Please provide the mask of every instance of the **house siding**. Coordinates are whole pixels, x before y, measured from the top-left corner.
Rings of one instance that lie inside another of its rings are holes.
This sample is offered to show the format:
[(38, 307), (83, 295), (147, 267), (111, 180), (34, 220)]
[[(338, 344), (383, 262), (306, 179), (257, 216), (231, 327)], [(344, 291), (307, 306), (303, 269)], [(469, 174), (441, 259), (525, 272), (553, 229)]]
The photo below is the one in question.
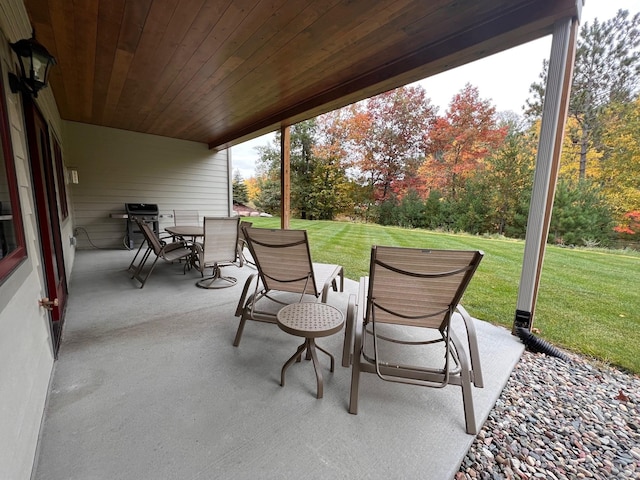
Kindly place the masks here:
[(160, 214), (160, 229), (173, 224), (173, 209), (198, 210), (200, 215), (227, 216), (231, 214), (231, 199), (229, 187), (230, 172), (228, 151), (214, 152), (204, 144), (73, 122), (65, 122), (66, 166), (78, 171), (78, 183), (69, 185), (72, 199), (74, 219), (79, 248), (125, 248), (126, 219), (112, 218), (111, 214), (124, 213), (124, 203), (145, 203), (158, 205)]
[[(198, 209), (201, 215), (225, 216), (231, 214), (230, 160), (228, 151), (212, 152), (206, 145), (64, 121), (60, 119), (51, 88), (40, 91), (36, 103), (48, 126), (50, 137), (55, 137), (60, 145), (64, 166), (67, 197), (70, 215), (60, 223), (66, 279), (70, 282), (75, 256), (74, 239), (83, 248), (92, 248), (90, 241), (103, 248), (123, 248), (125, 220), (110, 217), (111, 213), (124, 212), (124, 203), (158, 203), (162, 215), (161, 228), (173, 224), (172, 213), (173, 209)], [(54, 357), (48, 313), (38, 305), (38, 300), (47, 296), (25, 128), (21, 96), (10, 91), (7, 73), (16, 69), (16, 61), (8, 43), (31, 36), (31, 26), (22, 0), (1, 0), (0, 5), (0, 80), (4, 86), (25, 238), (27, 257), (0, 285), (0, 479), (30, 480), (37, 454), (38, 440), (54, 365)], [(69, 171), (71, 167), (79, 172), (79, 184), (69, 183)]]
[[(46, 401), (54, 360), (47, 312), (38, 305), (38, 300), (46, 296), (42, 269), (40, 244), (38, 234), (26, 138), (24, 128), (24, 118), (20, 96), (10, 91), (7, 73), (15, 70), (15, 61), (8, 43), (31, 36), (31, 28), (21, 0), (3, 0), (0, 4), (0, 79), (4, 86), (12, 147), (15, 163), (27, 253), (27, 258), (0, 286), (0, 479), (25, 480), (30, 478), (36, 453), (39, 433)], [(60, 133), (61, 123), (51, 91), (45, 90), (39, 96), (36, 102), (48, 123), (51, 134)], [(63, 246), (67, 276), (69, 276), (73, 265), (74, 250), (67, 241)], [(72, 222), (68, 219), (61, 227), (63, 239), (68, 235)]]

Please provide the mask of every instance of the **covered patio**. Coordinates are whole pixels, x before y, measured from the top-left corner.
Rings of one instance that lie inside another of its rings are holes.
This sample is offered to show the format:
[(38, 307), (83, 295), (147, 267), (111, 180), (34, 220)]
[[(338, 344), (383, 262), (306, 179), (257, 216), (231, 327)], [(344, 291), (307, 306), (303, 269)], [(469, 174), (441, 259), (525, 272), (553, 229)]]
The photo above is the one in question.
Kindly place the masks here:
[[(239, 320), (233, 316), (244, 280), (254, 271), (251, 267), (225, 267), (228, 274), (238, 277), (237, 286), (217, 291), (196, 289), (197, 271), (183, 275), (180, 265), (164, 263), (158, 266), (143, 290), (127, 276), (126, 269), (134, 251), (116, 250), (77, 251), (63, 340), (55, 367), (41, 434), (34, 479), (127, 479), (274, 478), (397, 478), (444, 479), (453, 477), (475, 436), (466, 434), (460, 389), (451, 385), (441, 390), (380, 382), (372, 374), (361, 379), (359, 415), (347, 413), (351, 369), (339, 366), (343, 332), (318, 342), (337, 357), (336, 371), (329, 374), (326, 359), (321, 358), (325, 383), (324, 398), (316, 400), (314, 371), (306, 361), (289, 368), (285, 387), (279, 386), (280, 368), (300, 342), (272, 325), (248, 322), (239, 348), (231, 346)], [(473, 389), (478, 424), (486, 419), (524, 348), (507, 330), (477, 320), (485, 389)], [(357, 283), (347, 279), (344, 293), (330, 292), (330, 303), (345, 310), (349, 294), (357, 292)]]
[[(0, 259), (0, 327), (3, 331), (0, 355), (3, 412), (0, 416), (0, 477), (13, 479), (276, 478), (290, 477), (447, 478), (455, 472), (474, 437), (465, 434), (460, 391), (451, 387), (441, 391), (362, 380), (359, 415), (347, 414), (349, 370), (341, 367), (326, 378), (324, 399), (315, 400), (313, 372), (307, 364), (290, 368), (285, 389), (278, 386), (280, 368), (299, 342), (269, 325), (248, 325), (239, 349), (231, 345), (237, 322), (233, 314), (241, 285), (218, 292), (197, 290), (195, 271), (183, 277), (175, 265), (158, 266), (145, 289), (137, 289), (124, 272), (134, 253), (123, 249), (123, 203), (157, 204), (160, 230), (172, 224), (174, 209), (200, 209), (200, 215), (227, 216), (233, 213), (231, 147), (269, 132), (281, 131), (282, 227), (289, 220), (289, 129), (296, 123), (547, 35), (553, 35), (543, 115), (515, 325), (531, 327), (552, 204), (582, 0), (368, 1), (93, 0), (82, 2), (51, 0), (3, 0), (0, 4), (0, 98), (0, 137), (15, 236), (12, 254)], [(477, 423), (483, 423), (523, 348), (508, 331), (479, 322), (480, 348), (486, 374), (485, 389), (475, 391)], [(19, 67), (15, 43), (34, 36), (56, 59), (48, 87), (36, 94), (25, 87), (30, 80)], [(338, 355), (341, 336), (335, 335), (324, 344)], [(347, 294), (332, 297), (331, 302), (344, 309)], [(250, 272), (247, 267), (237, 273), (240, 283)]]

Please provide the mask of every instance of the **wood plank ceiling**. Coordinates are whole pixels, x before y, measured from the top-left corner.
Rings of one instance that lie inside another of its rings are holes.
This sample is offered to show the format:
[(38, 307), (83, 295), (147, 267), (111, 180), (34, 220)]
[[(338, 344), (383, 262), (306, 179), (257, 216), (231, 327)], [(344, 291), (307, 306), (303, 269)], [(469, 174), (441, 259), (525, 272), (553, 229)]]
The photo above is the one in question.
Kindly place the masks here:
[(62, 119), (207, 143), (212, 148), (227, 147), (279, 128), (526, 42), (551, 33), (555, 20), (577, 15), (576, 0), (287, 0), (24, 0), (38, 40), (56, 57), (58, 64), (51, 72), (51, 84)]

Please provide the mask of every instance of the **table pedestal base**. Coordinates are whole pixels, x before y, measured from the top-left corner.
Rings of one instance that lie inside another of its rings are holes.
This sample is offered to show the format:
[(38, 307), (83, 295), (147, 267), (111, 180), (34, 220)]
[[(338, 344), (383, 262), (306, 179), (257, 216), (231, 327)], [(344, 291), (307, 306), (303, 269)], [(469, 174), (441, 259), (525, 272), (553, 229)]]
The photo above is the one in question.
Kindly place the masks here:
[(315, 338), (305, 338), (305, 342), (300, 345), (297, 350), (287, 361), (282, 368), (281, 373), (281, 386), (284, 386), (285, 382), (285, 373), (288, 367), (292, 365), (295, 362), (300, 362), (305, 349), (307, 353), (306, 358), (307, 360), (311, 359), (315, 370), (317, 382), (317, 398), (319, 399), (323, 397), (323, 378), (318, 363), (316, 348), (329, 356), (331, 363), (330, 372), (334, 372), (335, 361), (332, 354), (315, 344)]

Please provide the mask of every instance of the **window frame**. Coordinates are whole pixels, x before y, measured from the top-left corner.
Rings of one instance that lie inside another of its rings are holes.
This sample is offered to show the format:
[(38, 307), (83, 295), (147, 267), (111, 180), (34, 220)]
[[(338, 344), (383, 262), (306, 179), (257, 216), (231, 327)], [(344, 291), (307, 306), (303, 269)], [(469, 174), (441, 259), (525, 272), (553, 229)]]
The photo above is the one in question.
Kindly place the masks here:
[(27, 257), (26, 245), (19, 192), (19, 187), (17, 177), (11, 137), (11, 126), (9, 122), (6, 96), (4, 83), (0, 80), (0, 127), (1, 153), (4, 158), (11, 210), (16, 246), (8, 255), (0, 259), (0, 283), (3, 283), (11, 274)]

